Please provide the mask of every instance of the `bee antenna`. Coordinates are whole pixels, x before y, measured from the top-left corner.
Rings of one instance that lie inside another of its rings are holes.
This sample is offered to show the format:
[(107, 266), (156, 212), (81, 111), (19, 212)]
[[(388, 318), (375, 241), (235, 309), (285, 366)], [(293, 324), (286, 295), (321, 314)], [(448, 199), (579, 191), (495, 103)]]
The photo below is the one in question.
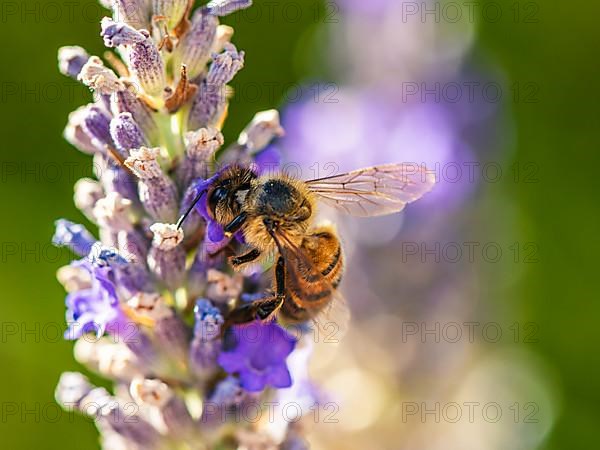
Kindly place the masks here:
[(180, 229), (183, 223), (188, 216), (192, 211), (196, 205), (207, 191), (207, 189), (204, 189), (195, 197), (191, 204), (191, 205), (182, 216), (181, 216), (176, 225), (177, 229)]

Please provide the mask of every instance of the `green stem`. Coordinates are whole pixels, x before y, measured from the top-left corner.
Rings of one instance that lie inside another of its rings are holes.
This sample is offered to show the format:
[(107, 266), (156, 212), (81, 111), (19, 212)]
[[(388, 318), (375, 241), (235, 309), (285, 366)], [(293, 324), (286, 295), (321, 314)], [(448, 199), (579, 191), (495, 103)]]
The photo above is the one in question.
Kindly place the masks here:
[(168, 154), (172, 159), (180, 156), (183, 152), (183, 140), (181, 134), (177, 131), (174, 132), (173, 127), (173, 120), (178, 121), (178, 114), (174, 115), (166, 114), (159, 114), (157, 117), (157, 123), (159, 130), (160, 142), (166, 149)]

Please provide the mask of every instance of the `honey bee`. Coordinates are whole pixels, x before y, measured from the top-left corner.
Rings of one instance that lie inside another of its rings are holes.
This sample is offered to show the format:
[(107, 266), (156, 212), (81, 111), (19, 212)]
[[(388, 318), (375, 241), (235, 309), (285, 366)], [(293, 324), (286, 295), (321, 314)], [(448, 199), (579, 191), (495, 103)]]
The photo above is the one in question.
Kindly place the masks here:
[(229, 236), (241, 230), (249, 249), (245, 253), (231, 257), (230, 261), (234, 268), (238, 269), (249, 263), (258, 262), (270, 254), (275, 254), (273, 295), (235, 308), (227, 317), (227, 324), (241, 324), (256, 320), (269, 320), (276, 315), (289, 323), (299, 323), (312, 319), (318, 324), (332, 319), (341, 327), (349, 318), (344, 300), (337, 288), (342, 278), (344, 261), (341, 243), (332, 225), (313, 225), (318, 200), (351, 215), (365, 217), (396, 213), (431, 190), (435, 182), (434, 175), (423, 167), (412, 164), (389, 164), (366, 168), (342, 174), (306, 181), (283, 174), (258, 177), (252, 168), (232, 165), (223, 170), (208, 189), (197, 196), (189, 210), (179, 219), (179, 226), (202, 196), (206, 195), (209, 212)]

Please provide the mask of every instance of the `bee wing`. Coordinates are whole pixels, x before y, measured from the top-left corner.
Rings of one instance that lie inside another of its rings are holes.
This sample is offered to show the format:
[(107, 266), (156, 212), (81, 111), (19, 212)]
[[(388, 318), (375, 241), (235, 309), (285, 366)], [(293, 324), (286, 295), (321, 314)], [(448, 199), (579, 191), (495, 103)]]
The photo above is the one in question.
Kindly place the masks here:
[(311, 319), (320, 332), (323, 343), (338, 343), (345, 335), (348, 330), (351, 318), (351, 314), (344, 296), (339, 290), (335, 290), (333, 294), (333, 298), (327, 306), (319, 313)]
[(306, 183), (311, 191), (315, 193), (324, 203), (334, 207), (351, 215), (362, 217), (385, 215), (401, 211), (405, 205), (418, 199), (431, 190), (435, 183), (435, 176), (422, 165), (407, 163), (389, 164), (365, 168), (342, 174), (308, 181)]
[(338, 342), (345, 334), (348, 328), (351, 315), (345, 299), (341, 292), (328, 281), (314, 265), (305, 251), (290, 240), (283, 230), (279, 229), (274, 231), (274, 238), (282, 256), (284, 258), (287, 274), (301, 283), (306, 283), (306, 277), (299, 273), (300, 267), (305, 271), (308, 276), (314, 280), (313, 283), (322, 285), (331, 292), (331, 298), (325, 306), (311, 318), (316, 327), (322, 335), (324, 342), (329, 343)]

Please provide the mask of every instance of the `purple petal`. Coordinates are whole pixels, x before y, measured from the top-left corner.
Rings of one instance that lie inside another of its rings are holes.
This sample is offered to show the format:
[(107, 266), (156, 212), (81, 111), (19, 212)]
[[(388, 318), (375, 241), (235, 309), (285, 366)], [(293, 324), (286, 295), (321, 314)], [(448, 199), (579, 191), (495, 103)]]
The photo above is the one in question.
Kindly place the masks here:
[(239, 354), (235, 353), (221, 352), (218, 358), (218, 363), (229, 373), (234, 373), (240, 371), (246, 367), (246, 362)]
[(270, 145), (254, 157), (254, 161), (258, 168), (259, 175), (271, 173), (278, 169), (280, 166), (282, 158), (280, 150), (274, 145)]
[(207, 231), (207, 235), (209, 240), (215, 243), (220, 242), (225, 238), (223, 227), (213, 220), (208, 223)]
[(266, 383), (274, 387), (279, 388), (289, 388), (292, 384), (292, 379), (290, 373), (285, 364), (281, 364), (270, 368), (272, 369), (265, 375)]
[(261, 375), (257, 375), (249, 371), (240, 372), (240, 383), (242, 387), (246, 390), (250, 392), (258, 392), (263, 390), (266, 386), (265, 377)]
[(61, 219), (55, 222), (56, 230), (52, 240), (53, 244), (59, 246), (68, 246), (72, 251), (80, 256), (84, 256), (88, 254), (93, 246), (97, 241), (83, 225), (77, 224), (64, 219)]

